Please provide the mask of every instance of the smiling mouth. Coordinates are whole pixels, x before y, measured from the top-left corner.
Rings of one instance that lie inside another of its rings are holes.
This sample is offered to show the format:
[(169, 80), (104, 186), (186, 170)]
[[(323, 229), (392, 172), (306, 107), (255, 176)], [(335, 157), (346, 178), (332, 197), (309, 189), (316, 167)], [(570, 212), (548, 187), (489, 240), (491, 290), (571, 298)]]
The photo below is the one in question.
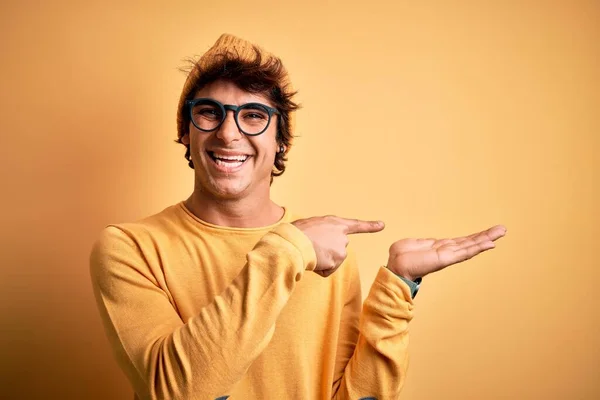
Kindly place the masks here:
[(217, 152), (207, 151), (209, 157), (213, 160), (215, 164), (223, 169), (229, 170), (233, 170), (238, 168), (242, 166), (250, 157), (249, 155), (231, 155), (221, 154)]

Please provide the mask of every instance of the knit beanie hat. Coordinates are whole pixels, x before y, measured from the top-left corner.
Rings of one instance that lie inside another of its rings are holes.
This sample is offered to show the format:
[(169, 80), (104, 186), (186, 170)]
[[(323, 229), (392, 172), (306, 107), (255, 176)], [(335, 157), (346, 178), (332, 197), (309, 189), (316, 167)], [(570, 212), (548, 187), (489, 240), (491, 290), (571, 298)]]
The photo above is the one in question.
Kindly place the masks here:
[[(188, 132), (188, 128), (184, 114), (186, 111), (185, 102), (197, 87), (198, 83), (202, 77), (204, 72), (213, 67), (222, 61), (222, 57), (226, 55), (235, 56), (235, 59), (241, 61), (253, 61), (259, 53), (262, 65), (267, 65), (276, 61), (280, 62), (280, 59), (256, 45), (250, 42), (230, 34), (222, 34), (210, 49), (202, 55), (198, 61), (194, 64), (184, 84), (178, 105), (177, 116), (177, 122), (178, 138), (180, 139)], [(281, 80), (277, 85), (283, 93), (293, 93), (293, 89), (287, 72), (285, 69)], [(293, 116), (294, 112), (289, 112), (290, 133), (293, 135), (295, 120)]]

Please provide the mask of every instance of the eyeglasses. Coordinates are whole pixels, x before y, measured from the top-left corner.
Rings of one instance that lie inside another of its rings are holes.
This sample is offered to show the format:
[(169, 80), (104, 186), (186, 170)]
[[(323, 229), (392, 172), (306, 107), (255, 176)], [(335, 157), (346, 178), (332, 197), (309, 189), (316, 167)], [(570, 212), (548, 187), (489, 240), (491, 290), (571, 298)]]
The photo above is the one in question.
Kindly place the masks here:
[(259, 135), (266, 131), (270, 123), (273, 114), (279, 114), (278, 110), (260, 103), (247, 103), (239, 106), (224, 104), (209, 98), (200, 98), (192, 100), (185, 101), (190, 111), (190, 117), (191, 121), (196, 128), (204, 132), (211, 132), (217, 130), (225, 120), (229, 110), (234, 111), (234, 119), (239, 130), (246, 135), (251, 136)]

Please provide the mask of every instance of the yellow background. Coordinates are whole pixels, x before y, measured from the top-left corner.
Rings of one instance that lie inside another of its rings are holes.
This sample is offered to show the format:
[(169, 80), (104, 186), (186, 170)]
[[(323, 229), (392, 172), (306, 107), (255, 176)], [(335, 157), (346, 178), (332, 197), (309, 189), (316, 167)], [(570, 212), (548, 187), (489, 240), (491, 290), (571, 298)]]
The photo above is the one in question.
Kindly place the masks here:
[(281, 56), (291, 72), (304, 108), (298, 113), (298, 135), (286, 174), (272, 186), (275, 200), (303, 215), (334, 214), (350, 217), (383, 219), (388, 225), (382, 234), (352, 237), (360, 261), (365, 295), (392, 241), (404, 237), (461, 235), (501, 222), (509, 232), (494, 251), (426, 278), (416, 302), (416, 316), (411, 326), (411, 362), (403, 399), (600, 399), (599, 223), (600, 4), (596, 1), (349, 1), (193, 1), (181, 2), (2, 2), (0, 9), (0, 102), (2, 217), (0, 264), (1, 344), (0, 396), (4, 399), (131, 399), (131, 389), (111, 357), (94, 303), (88, 276), (87, 259), (92, 241), (104, 224), (134, 220), (158, 211), (186, 197), (192, 189), (192, 173), (183, 158), (183, 147), (175, 144), (175, 111), (184, 76), (177, 69), (186, 57), (201, 54), (225, 31), (252, 40)]

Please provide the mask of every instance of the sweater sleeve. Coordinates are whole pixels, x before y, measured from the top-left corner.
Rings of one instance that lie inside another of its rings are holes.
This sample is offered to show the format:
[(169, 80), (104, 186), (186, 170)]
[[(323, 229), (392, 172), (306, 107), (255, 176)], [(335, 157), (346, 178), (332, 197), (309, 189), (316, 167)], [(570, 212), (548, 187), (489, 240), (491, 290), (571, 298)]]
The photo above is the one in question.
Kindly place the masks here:
[(373, 398), (380, 400), (397, 399), (404, 384), (408, 362), (408, 353), (407, 349), (409, 335), (408, 325), (413, 316), (413, 305), (408, 286), (386, 268), (382, 267), (379, 271), (361, 310), (361, 300), (360, 283), (356, 263), (352, 262), (348, 266), (354, 269), (354, 276), (350, 282), (341, 322), (332, 393), (335, 400), (343, 400)]
[(141, 399), (214, 399), (228, 394), (258, 356), (267, 346), (273, 335), (277, 318), (306, 270), (313, 270), (316, 264), (316, 257), (310, 240), (290, 224), (281, 224), (263, 237), (247, 255), (247, 262), (239, 274), (225, 290), (195, 316), (184, 323), (169, 300), (167, 293), (159, 287), (138, 244), (124, 231), (116, 227), (106, 227), (94, 246), (90, 258), (90, 272), (95, 295), (105, 329), (118, 361)]

